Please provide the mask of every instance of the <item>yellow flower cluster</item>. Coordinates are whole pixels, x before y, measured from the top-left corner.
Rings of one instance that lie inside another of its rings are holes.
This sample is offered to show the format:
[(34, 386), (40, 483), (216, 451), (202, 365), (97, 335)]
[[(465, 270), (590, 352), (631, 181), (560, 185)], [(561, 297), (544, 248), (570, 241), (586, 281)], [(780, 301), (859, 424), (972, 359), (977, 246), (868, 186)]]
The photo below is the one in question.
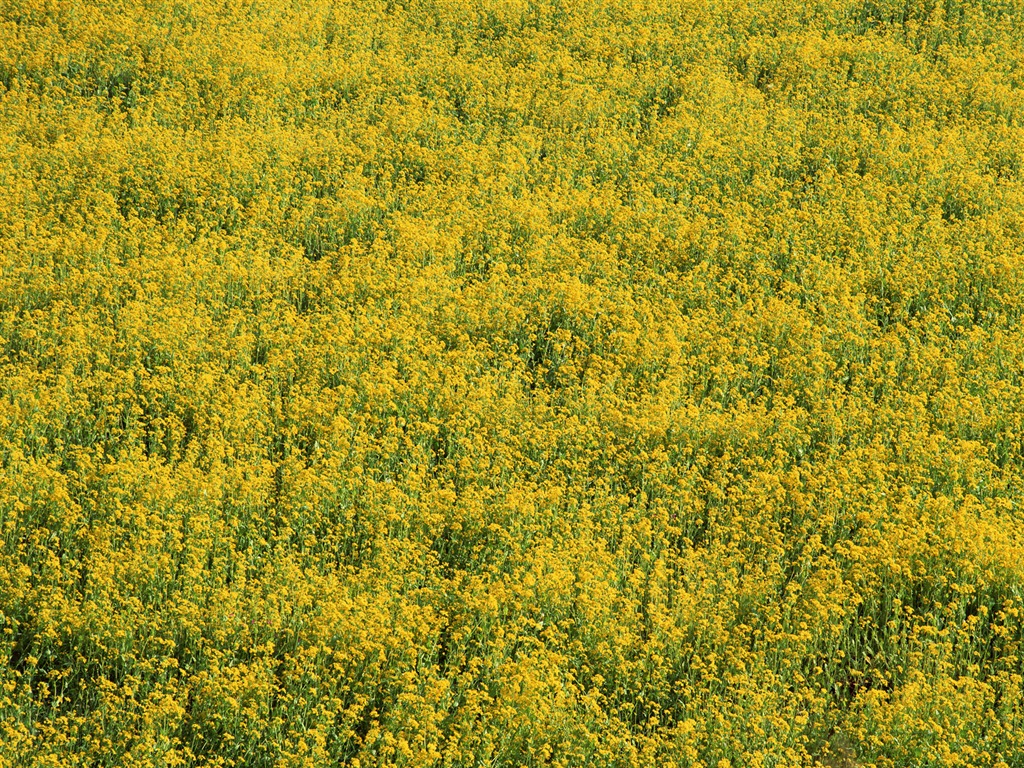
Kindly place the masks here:
[(1024, 5), (1009, 0), (0, 0), (0, 768), (122, 766), (232, 768), (371, 766), (965, 767), (1024, 766)]

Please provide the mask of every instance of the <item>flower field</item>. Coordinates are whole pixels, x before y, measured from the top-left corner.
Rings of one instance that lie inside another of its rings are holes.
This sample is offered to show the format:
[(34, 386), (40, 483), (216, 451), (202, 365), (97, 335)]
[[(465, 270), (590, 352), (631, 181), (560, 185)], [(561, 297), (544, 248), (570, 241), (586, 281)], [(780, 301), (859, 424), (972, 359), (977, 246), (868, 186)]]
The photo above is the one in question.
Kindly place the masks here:
[(0, 768), (413, 766), (417, 767), (1022, 768), (1024, 750), (1024, 3), (1006, 0), (0, 0)]

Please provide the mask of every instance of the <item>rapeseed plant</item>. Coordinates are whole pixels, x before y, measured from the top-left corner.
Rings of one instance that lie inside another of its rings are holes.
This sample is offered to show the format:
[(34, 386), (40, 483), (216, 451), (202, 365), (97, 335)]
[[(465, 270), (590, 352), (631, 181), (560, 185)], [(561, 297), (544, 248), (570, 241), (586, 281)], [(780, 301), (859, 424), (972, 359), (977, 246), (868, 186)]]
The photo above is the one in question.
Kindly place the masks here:
[(1024, 766), (1024, 416), (1021, 373), (1024, 368), (1024, 13), (1015, 2), (679, 0), (478, 0), (230, 0), (0, 0), (0, 766), (752, 766)]

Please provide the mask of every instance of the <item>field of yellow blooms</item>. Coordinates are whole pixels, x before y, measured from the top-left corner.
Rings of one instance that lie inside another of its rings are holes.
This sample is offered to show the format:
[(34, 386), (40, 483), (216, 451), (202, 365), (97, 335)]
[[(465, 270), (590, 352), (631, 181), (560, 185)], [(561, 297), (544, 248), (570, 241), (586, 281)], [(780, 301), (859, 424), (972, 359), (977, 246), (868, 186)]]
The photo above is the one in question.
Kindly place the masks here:
[(0, 0), (0, 768), (638, 767), (759, 768), (1021, 768), (1024, 746), (1024, 2), (1002, 0)]

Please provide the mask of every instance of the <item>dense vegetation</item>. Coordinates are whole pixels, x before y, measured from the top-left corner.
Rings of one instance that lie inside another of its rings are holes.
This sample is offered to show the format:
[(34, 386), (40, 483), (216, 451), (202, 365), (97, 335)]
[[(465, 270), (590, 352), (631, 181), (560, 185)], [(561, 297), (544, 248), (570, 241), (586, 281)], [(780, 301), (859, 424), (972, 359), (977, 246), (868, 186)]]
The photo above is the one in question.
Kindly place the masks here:
[(1024, 5), (1014, 0), (386, 0), (0, 0), (0, 766), (811, 766), (1024, 766)]

